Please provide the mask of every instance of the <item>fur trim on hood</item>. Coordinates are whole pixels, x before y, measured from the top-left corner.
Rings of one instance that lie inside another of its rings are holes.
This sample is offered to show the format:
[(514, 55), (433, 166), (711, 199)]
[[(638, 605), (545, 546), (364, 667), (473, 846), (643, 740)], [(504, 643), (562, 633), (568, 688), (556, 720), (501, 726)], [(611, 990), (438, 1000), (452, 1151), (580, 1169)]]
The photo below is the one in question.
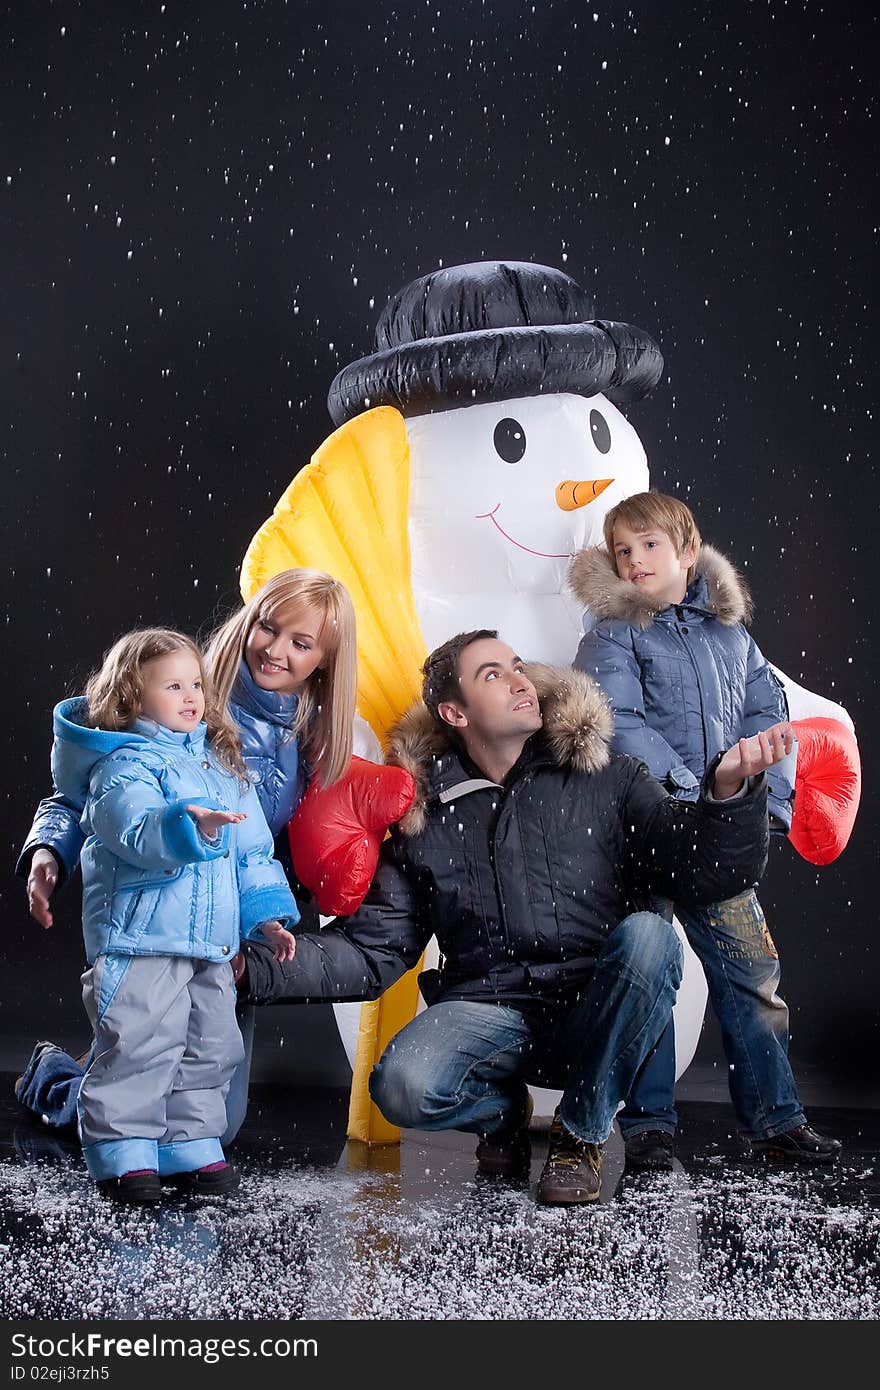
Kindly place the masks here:
[[(543, 737), (551, 757), (557, 765), (588, 773), (600, 770), (609, 762), (613, 717), (607, 701), (597, 682), (582, 672), (535, 663), (527, 665), (526, 673), (535, 686), (544, 716)], [(419, 701), (399, 720), (390, 733), (388, 763), (401, 767), (411, 774), (416, 786), (416, 795), (412, 805), (399, 823), (402, 834), (415, 835), (425, 829), (432, 772), (443, 755), (456, 751), (455, 739), (436, 724), (424, 703)]]
[[(580, 552), (575, 557), (570, 568), (568, 582), (574, 595), (593, 615), (598, 622), (610, 619), (623, 620), (643, 630), (649, 627), (655, 616), (670, 604), (653, 602), (644, 596), (629, 582), (618, 577), (612, 558), (604, 547), (597, 546)], [(704, 577), (708, 586), (709, 606), (722, 624), (748, 623), (752, 615), (752, 599), (744, 578), (726, 557), (709, 545), (702, 545), (696, 562), (695, 575)]]

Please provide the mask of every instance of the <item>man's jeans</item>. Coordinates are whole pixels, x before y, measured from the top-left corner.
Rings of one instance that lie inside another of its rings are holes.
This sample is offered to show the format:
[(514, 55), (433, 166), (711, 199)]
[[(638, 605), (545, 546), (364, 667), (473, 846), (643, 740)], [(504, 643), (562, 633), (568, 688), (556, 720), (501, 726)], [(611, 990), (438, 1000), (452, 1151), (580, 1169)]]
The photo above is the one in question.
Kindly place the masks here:
[(469, 1001), (445, 1001), (429, 1007), (394, 1037), (370, 1075), (370, 1093), (387, 1120), (402, 1127), (429, 1130), (456, 1129), (487, 1136), (511, 1133), (524, 1123), (528, 1082), (564, 1090), (559, 1112), (567, 1129), (586, 1142), (603, 1142), (610, 1132), (614, 1116), (644, 1060), (666, 1028), (682, 972), (682, 951), (672, 926), (661, 917), (644, 911), (627, 917), (610, 933), (599, 954), (592, 979), (575, 1004), (553, 1022), (542, 1026), (511, 1006)]
[[(676, 904), (674, 911), (705, 971), (710, 999), (720, 1025), (728, 1065), (728, 1084), (736, 1117), (745, 1138), (770, 1138), (805, 1122), (788, 1056), (788, 1008), (776, 992), (780, 976), (777, 953), (754, 889), (740, 895), (711, 907), (694, 910)], [(673, 1133), (677, 1122), (672, 1100), (675, 1077), (674, 1035), (671, 1025), (638, 1075), (617, 1122), (625, 1138), (646, 1130), (661, 1129)]]

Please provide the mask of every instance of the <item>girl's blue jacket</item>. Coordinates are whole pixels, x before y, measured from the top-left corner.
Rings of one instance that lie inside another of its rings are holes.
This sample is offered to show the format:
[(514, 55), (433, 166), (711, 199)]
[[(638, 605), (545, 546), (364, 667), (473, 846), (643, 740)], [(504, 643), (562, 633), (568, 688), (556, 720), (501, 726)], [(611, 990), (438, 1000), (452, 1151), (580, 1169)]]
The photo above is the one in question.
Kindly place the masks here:
[[(611, 703), (614, 716), (613, 750), (640, 758), (666, 790), (683, 800), (696, 800), (703, 773), (716, 755), (739, 741), (789, 717), (784, 689), (744, 625), (752, 611), (748, 589), (726, 557), (705, 544), (698, 555), (695, 575), (681, 604), (657, 608), (629, 582), (619, 579), (613, 561), (603, 546), (584, 551), (575, 557), (570, 576), (571, 588), (586, 608), (585, 631), (573, 665), (597, 680)], [(771, 828), (787, 832), (791, 825), (795, 762), (794, 753), (767, 772)]]
[[(126, 955), (177, 955), (214, 961), (228, 959), (237, 951), (240, 938), (256, 935), (261, 923), (275, 918), (292, 926), (300, 918), (281, 866), (273, 858), (273, 841), (253, 786), (242, 782), (219, 761), (207, 741), (204, 722), (190, 733), (174, 732), (149, 720), (139, 719), (132, 730), (116, 732), (94, 729), (85, 723), (86, 701), (75, 699), (62, 702), (54, 710), (53, 778), (60, 795), (82, 805), (83, 928), (88, 962), (109, 951)], [(246, 814), (246, 821), (224, 826), (213, 840), (203, 837), (186, 806), (192, 804)]]
[[(258, 688), (242, 660), (238, 679), (229, 700), (229, 710), (240, 731), (242, 751), (264, 815), (273, 836), (277, 835), (291, 818), (305, 790), (306, 772), (299, 756), (297, 741), (289, 735), (298, 703), (297, 695), (280, 695)], [(40, 801), (16, 868), (19, 877), (27, 878), (32, 851), (41, 845), (50, 848), (60, 863), (59, 886), (74, 872), (83, 846), (83, 833), (79, 824), (84, 802), (73, 793), (56, 788), (55, 794)]]

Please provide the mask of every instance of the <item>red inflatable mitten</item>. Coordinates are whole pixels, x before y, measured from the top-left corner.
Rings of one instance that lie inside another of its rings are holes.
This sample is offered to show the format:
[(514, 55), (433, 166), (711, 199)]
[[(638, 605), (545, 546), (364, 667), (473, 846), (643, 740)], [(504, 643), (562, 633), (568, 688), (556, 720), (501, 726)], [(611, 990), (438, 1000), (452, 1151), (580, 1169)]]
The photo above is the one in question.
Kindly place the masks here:
[(818, 716), (791, 721), (798, 741), (794, 809), (789, 838), (799, 854), (809, 862), (818, 865), (828, 864), (838, 857), (848, 843), (859, 805), (861, 785), (860, 757), (855, 735), (837, 719)]
[(326, 790), (312, 783), (287, 827), (293, 863), (298, 879), (313, 893), (320, 913), (331, 916), (350, 914), (359, 907), (374, 876), (380, 847), (388, 827), (403, 816), (414, 800), (415, 788), (411, 775), (401, 768), (377, 764), (354, 756), (346, 774)]

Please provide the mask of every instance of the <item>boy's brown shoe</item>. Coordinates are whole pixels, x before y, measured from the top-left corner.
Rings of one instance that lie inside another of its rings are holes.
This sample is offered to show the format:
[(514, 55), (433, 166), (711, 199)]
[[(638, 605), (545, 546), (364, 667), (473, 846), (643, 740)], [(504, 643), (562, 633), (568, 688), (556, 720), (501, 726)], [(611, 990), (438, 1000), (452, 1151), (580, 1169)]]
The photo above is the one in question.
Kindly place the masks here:
[(580, 1204), (596, 1201), (600, 1196), (602, 1148), (600, 1144), (582, 1141), (565, 1129), (557, 1115), (551, 1124), (548, 1156), (538, 1184), (537, 1199), (540, 1203), (557, 1205)]
[(531, 1143), (529, 1133), (529, 1125), (533, 1110), (533, 1100), (530, 1093), (527, 1098), (526, 1116), (521, 1128), (506, 1136), (492, 1136), (481, 1139), (476, 1148), (477, 1176), (501, 1180), (524, 1181), (529, 1180), (531, 1169)]
[(625, 1167), (630, 1172), (671, 1172), (673, 1168), (674, 1146), (673, 1136), (666, 1131), (650, 1130), (641, 1132), (624, 1140), (625, 1156)]
[(831, 1163), (839, 1157), (842, 1147), (839, 1141), (819, 1133), (804, 1123), (771, 1138), (750, 1141), (752, 1154), (768, 1163), (811, 1165)]

